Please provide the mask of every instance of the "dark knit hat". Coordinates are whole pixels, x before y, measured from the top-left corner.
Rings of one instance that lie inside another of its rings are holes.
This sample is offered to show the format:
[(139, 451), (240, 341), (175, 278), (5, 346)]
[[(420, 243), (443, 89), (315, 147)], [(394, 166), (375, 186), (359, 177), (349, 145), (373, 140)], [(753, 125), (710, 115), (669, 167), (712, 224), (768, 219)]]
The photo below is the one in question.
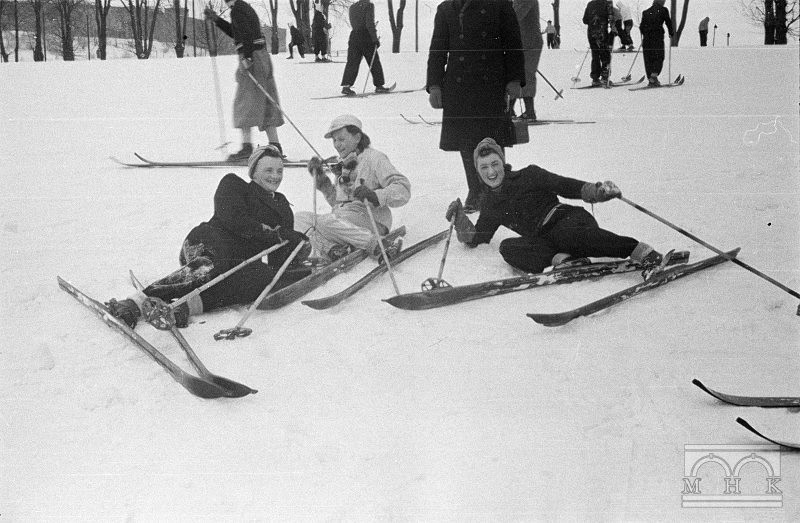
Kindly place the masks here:
[(501, 161), (505, 164), (505, 159), (504, 155), (503, 150), (497, 143), (494, 139), (488, 137), (482, 140), (476, 147), (473, 153), (473, 160), (476, 167), (477, 167), (478, 158), (481, 156), (485, 156), (485, 154), (478, 154), (488, 149), (500, 156)]

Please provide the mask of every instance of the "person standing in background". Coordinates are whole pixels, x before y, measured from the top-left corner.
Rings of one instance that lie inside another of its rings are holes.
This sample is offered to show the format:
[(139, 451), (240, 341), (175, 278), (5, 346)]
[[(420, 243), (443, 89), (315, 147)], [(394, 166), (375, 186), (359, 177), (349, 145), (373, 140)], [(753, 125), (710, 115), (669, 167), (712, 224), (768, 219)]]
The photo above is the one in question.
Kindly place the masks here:
[[(526, 110), (520, 116), (524, 119), (533, 121), (537, 119), (534, 107), (534, 98), (536, 94), (536, 76), (543, 46), (543, 42), (539, 20), (539, 0), (513, 0), (513, 7), (519, 23), (525, 63), (525, 85), (521, 89), (521, 96)], [(511, 101), (512, 107), (516, 100), (512, 98)]]
[[(282, 151), (277, 132), (277, 128), (285, 123), (279, 108), (276, 104), (280, 104), (273, 72), (273, 67), (269, 53), (266, 49), (266, 40), (262, 33), (259, 19), (253, 8), (243, 0), (226, 0), (226, 4), (230, 10), (230, 22), (220, 18), (212, 8), (206, 7), (204, 15), (226, 34), (232, 38), (239, 57), (239, 66), (236, 72), (237, 87), (234, 100), (233, 115), (233, 126), (241, 130), (242, 146), (238, 152), (229, 155), (228, 160), (233, 161), (247, 160), (253, 151), (251, 128), (256, 127), (266, 132), (270, 144)], [(260, 90), (250, 75), (268, 92), (272, 101)]]
[(472, 156), (475, 146), (485, 137), (493, 137), (501, 147), (512, 146), (515, 140), (511, 123), (507, 115), (507, 96), (518, 98), (525, 79), (525, 65), (519, 26), (511, 2), (491, 0), (446, 0), (437, 7), (428, 58), (426, 86), (431, 107), (443, 110), (439, 148), (444, 151), (459, 151), (468, 185), (468, 194), (464, 203), (464, 213), (479, 212), (484, 189), (477, 172)]
[(326, 57), (328, 50), (328, 30), (330, 26), (323, 12), (323, 8), (320, 1), (316, 0), (314, 3), (314, 14), (312, 22), (312, 32), (313, 50), (315, 54), (315, 62), (324, 62), (329, 60)]
[(699, 31), (700, 45), (702, 47), (706, 47), (707, 43), (708, 25), (710, 20), (709, 17), (704, 17), (700, 22), (698, 30)]
[(631, 34), (631, 30), (633, 27), (632, 12), (625, 2), (618, 0), (617, 5), (620, 15), (620, 20), (617, 21), (617, 30), (621, 43), (620, 51), (635, 51)]
[(301, 58), (304, 58), (303, 38), (299, 30), (289, 21), (290, 42), (288, 45), (289, 57), (286, 59), (293, 59), (293, 47), (296, 46)]
[(640, 28), (642, 36), (643, 59), (648, 80), (651, 86), (661, 86), (658, 77), (661, 72), (665, 56), (664, 43), (664, 25), (671, 39), (673, 35), (673, 29), (669, 11), (664, 6), (665, 0), (654, 0), (653, 5), (642, 13)]
[(557, 49), (556, 36), (556, 29), (553, 25), (551, 20), (547, 20), (547, 25), (545, 30), (547, 42), (548, 49)]
[(583, 23), (587, 25), (587, 37), (592, 56), (590, 77), (592, 78), (592, 86), (598, 86), (604, 84), (608, 79), (609, 67), (611, 59), (611, 47), (613, 40), (609, 32), (609, 6), (607, 0), (591, 0), (586, 7), (583, 18)]
[(374, 14), (374, 6), (370, 0), (359, 0), (349, 7), (349, 16), (351, 31), (348, 42), (348, 50), (347, 61), (341, 83), (343, 95), (352, 96), (356, 94), (352, 87), (358, 74), (360, 63), (362, 58), (366, 60), (371, 71), (376, 93), (384, 93), (390, 90), (384, 87), (384, 72), (377, 52), (380, 42), (377, 35)]

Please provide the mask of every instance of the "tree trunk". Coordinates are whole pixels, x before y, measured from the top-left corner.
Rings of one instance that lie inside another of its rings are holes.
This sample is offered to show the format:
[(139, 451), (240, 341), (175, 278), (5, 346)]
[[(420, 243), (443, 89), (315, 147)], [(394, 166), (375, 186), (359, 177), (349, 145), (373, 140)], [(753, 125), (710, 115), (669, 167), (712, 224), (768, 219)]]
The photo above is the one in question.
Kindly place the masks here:
[(34, 13), (35, 23), (35, 43), (33, 53), (34, 61), (39, 62), (44, 60), (44, 55), (42, 45), (42, 17), (41, 19), (43, 5), (41, 0), (33, 0), (31, 3)]
[(74, 44), (72, 34), (72, 25), (71, 16), (75, 6), (74, 0), (58, 0), (56, 6), (59, 14), (60, 28), (59, 26), (62, 52), (62, 57), (64, 61), (75, 61), (74, 48)]
[(15, 49), (14, 53), (15, 57), (15, 62), (19, 62), (19, 28), (18, 5), (18, 0), (14, 0), (14, 20), (15, 42)]
[[(2, 61), (7, 63), (9, 58), (9, 54), (5, 48), (5, 42), (3, 37), (0, 32), (0, 57)], [(6, 2), (4, 0), (0, 0), (0, 20), (2, 19), (2, 15), (4, 10), (6, 6)], [(2, 28), (2, 24), (0, 24), (0, 31)]]
[(174, 48), (176, 53), (177, 58), (183, 58), (185, 49), (184, 38), (183, 39), (184, 33), (182, 29), (181, 18), (181, 11), (180, 0), (173, 0), (173, 5), (175, 28), (175, 44)]
[[(676, 26), (677, 18), (676, 20), (677, 15), (675, 10), (673, 10), (672, 14), (673, 20), (673, 28), (677, 28), (674, 32), (674, 36), (671, 43), (672, 47), (678, 47), (679, 41), (683, 30), (685, 26), (689, 3), (689, 0), (684, 0), (680, 22)], [(677, 9), (676, 8), (676, 0), (672, 1), (673, 9)]]
[(269, 8), (271, 16), (272, 21), (271, 40), (271, 54), (276, 55), (279, 53), (280, 49), (278, 33), (278, 7), (277, 0), (269, 0)]
[(111, 0), (95, 0), (95, 20), (97, 27), (98, 48), (97, 53), (97, 57), (102, 60), (106, 60), (107, 38), (107, 17), (110, 7)]
[(765, 0), (764, 23), (765, 36), (764, 41), (764, 45), (775, 45), (775, 19), (774, 0)]
[(775, 0), (775, 45), (787, 45), (787, 4), (786, 0)]
[(392, 53), (400, 53), (400, 47), (402, 32), (404, 25), (404, 12), (406, 5), (406, 0), (400, 0), (400, 4), (395, 18), (392, 0), (388, 0), (389, 18), (391, 28), (393, 37), (392, 44)]
[(556, 30), (556, 34), (555, 41), (556, 39), (556, 44), (555, 48), (558, 49), (560, 48), (561, 33), (560, 32), (560, 0), (553, 0), (552, 4), (553, 12), (553, 18), (554, 26)]

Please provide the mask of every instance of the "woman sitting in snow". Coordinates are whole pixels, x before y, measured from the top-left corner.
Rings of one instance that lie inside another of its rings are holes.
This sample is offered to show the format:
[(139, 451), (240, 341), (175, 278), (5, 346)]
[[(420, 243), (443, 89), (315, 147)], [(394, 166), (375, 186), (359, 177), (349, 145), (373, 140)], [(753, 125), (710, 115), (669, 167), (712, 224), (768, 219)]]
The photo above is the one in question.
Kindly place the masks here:
[[(190, 315), (235, 304), (251, 303), (273, 279), (278, 269), (298, 244), (308, 238), (293, 229), (294, 219), (289, 203), (285, 196), (277, 191), (283, 177), (283, 162), (280, 150), (272, 144), (255, 149), (248, 160), (249, 183), (232, 173), (225, 175), (220, 182), (214, 196), (214, 214), (208, 222), (204, 222), (192, 229), (184, 241), (179, 257), (182, 268), (126, 299), (119, 301), (113, 299), (106, 304), (113, 315), (121, 319), (133, 328), (141, 314), (142, 303), (149, 297), (158, 298), (168, 303), (185, 295), (221, 274), (270, 247), (286, 240), (287, 244), (268, 255), (268, 264), (257, 261), (246, 266), (178, 307), (175, 311), (176, 326), (185, 326)], [(276, 290), (308, 274), (307, 268), (286, 272), (274, 288)], [(302, 249), (291, 263), (299, 263), (308, 255), (309, 247), (304, 254)]]
[[(363, 132), (361, 120), (352, 115), (342, 115), (333, 120), (324, 137), (331, 138), (341, 160), (333, 167), (336, 182), (332, 182), (323, 171), (321, 158), (312, 158), (308, 165), (309, 172), (315, 177), (317, 188), (332, 207), (332, 213), (317, 216), (315, 225), (313, 213), (300, 211), (296, 215), (295, 229), (308, 234), (313, 246), (320, 255), (335, 260), (353, 249), (364, 249), (376, 259), (380, 254), (380, 247), (377, 242), (366, 206), (370, 206), (379, 231), (382, 236), (389, 232), (392, 224), (392, 214), (390, 208), (405, 205), (410, 199), (410, 181), (394, 167), (386, 155), (370, 146), (370, 138)], [(384, 245), (390, 258), (398, 252), (401, 246), (399, 238), (394, 244)]]
[(600, 228), (592, 215), (582, 207), (560, 203), (558, 196), (573, 199), (581, 199), (588, 203), (605, 202), (621, 195), (619, 188), (611, 181), (592, 183), (560, 176), (532, 164), (515, 172), (506, 164), (502, 148), (492, 138), (486, 138), (479, 143), (474, 152), (473, 158), (481, 180), (488, 188), (486, 200), (476, 224), (472, 224), (465, 214), (460, 200), (452, 201), (445, 215), (448, 221), (454, 217), (458, 240), (472, 247), (489, 242), (501, 224), (517, 233), (521, 237), (505, 239), (500, 243), (499, 250), (505, 261), (517, 269), (532, 273), (542, 272), (547, 266), (563, 264), (573, 257), (603, 257), (630, 258), (646, 268), (658, 266), (663, 256), (648, 245), (633, 238), (621, 236)]

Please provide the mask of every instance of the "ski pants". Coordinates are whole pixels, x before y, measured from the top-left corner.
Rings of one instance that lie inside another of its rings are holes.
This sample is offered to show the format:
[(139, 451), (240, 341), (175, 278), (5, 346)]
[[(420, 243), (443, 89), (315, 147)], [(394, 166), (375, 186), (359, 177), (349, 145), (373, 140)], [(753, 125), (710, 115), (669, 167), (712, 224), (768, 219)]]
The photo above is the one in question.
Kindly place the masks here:
[(358, 75), (361, 59), (363, 58), (371, 68), (373, 83), (375, 87), (383, 86), (385, 82), (383, 69), (374, 43), (370, 42), (369, 38), (351, 36), (348, 43), (348, 48), (347, 61), (341, 83), (342, 86), (353, 86)]
[(700, 46), (702, 47), (706, 47), (707, 45), (707, 38), (708, 32), (707, 30), (705, 31), (699, 31)]
[[(339, 245), (350, 245), (358, 249), (364, 249), (371, 252), (377, 244), (368, 215), (354, 212), (350, 209), (336, 206), (330, 214), (317, 215), (316, 227), (314, 227), (314, 214), (306, 211), (295, 213), (294, 229), (307, 235), (315, 251), (321, 256), (326, 256), (332, 247)], [(378, 224), (381, 234), (385, 235), (388, 231), (382, 225)]]
[(608, 74), (608, 70), (611, 60), (611, 52), (608, 44), (602, 38), (593, 38), (589, 37), (589, 44), (592, 56), (590, 77), (594, 80), (598, 80)]
[(653, 38), (643, 37), (642, 46), (642, 51), (646, 74), (649, 78), (651, 74), (660, 75), (662, 70), (665, 57), (664, 39), (662, 35), (657, 38)]
[(592, 215), (581, 207), (567, 207), (558, 210), (537, 236), (510, 238), (502, 241), (498, 250), (506, 262), (518, 269), (532, 273), (539, 273), (552, 264), (552, 257), (558, 253), (568, 253), (575, 257), (603, 257), (626, 258), (631, 254), (639, 242), (633, 238), (621, 236), (600, 228)]

